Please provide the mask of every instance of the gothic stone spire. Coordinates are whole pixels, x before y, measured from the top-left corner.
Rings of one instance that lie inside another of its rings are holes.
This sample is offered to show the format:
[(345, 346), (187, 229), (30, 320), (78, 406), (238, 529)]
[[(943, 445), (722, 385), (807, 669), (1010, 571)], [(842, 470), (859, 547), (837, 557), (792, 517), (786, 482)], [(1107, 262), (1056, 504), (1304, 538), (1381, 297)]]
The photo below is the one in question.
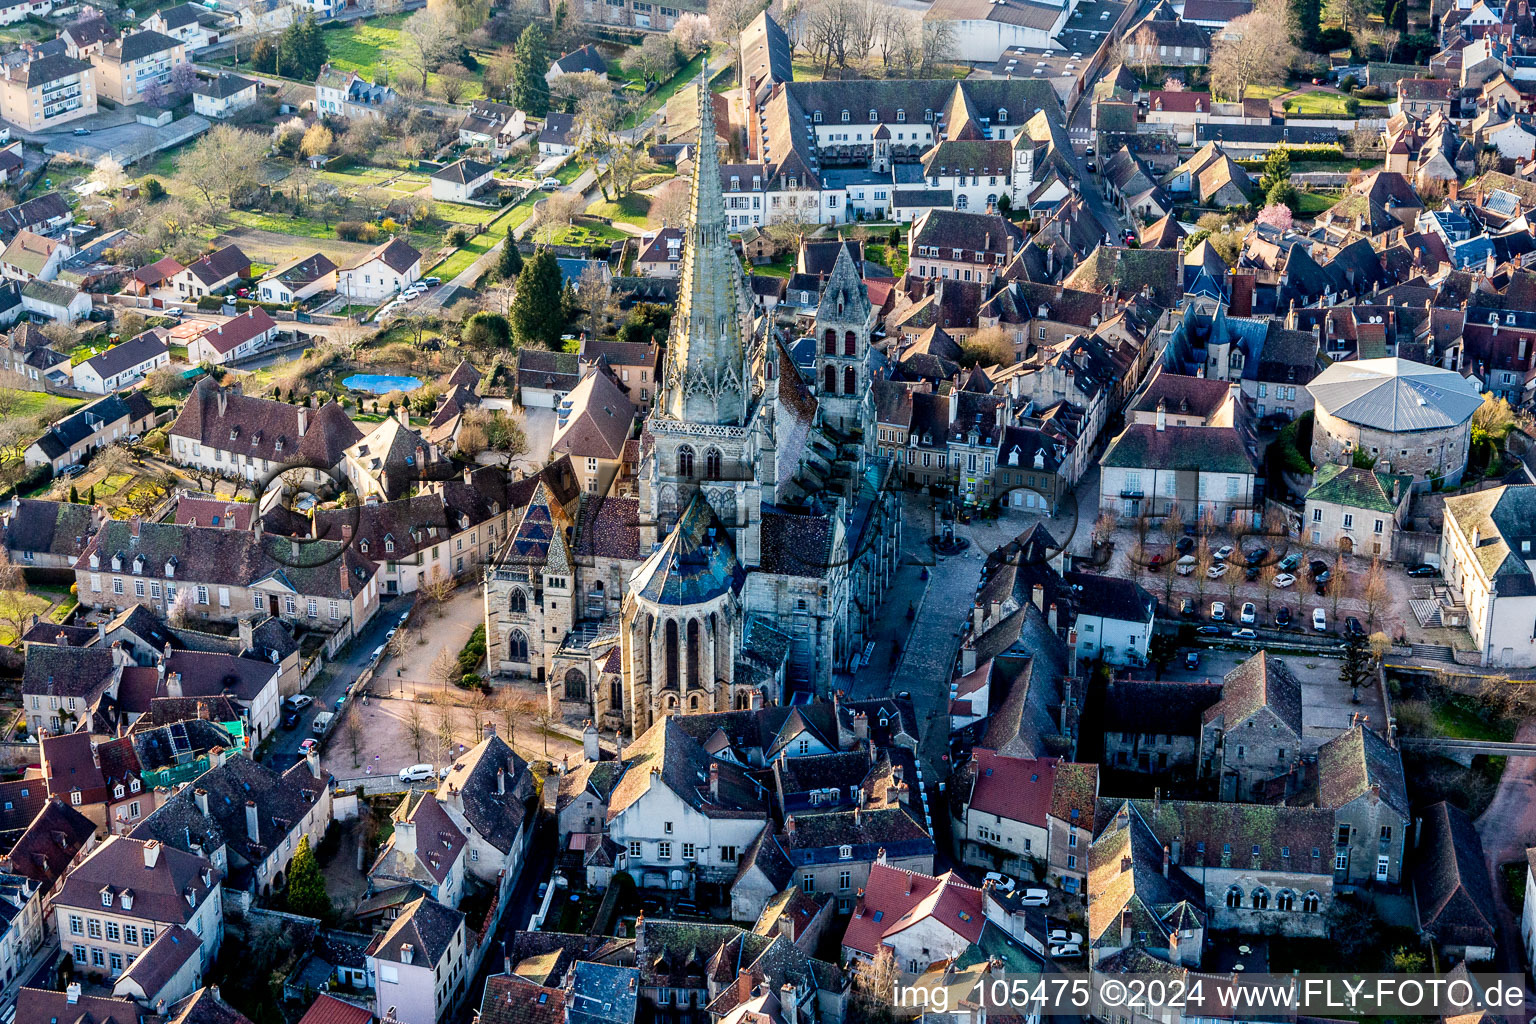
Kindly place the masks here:
[(730, 243), (720, 183), (720, 165), (706, 64), (699, 77), (699, 134), (680, 278), (679, 295), (668, 342), (668, 364), (660, 403), (663, 416), (699, 423), (744, 424), (750, 393), (746, 364), (746, 337), (748, 317), (741, 263)]

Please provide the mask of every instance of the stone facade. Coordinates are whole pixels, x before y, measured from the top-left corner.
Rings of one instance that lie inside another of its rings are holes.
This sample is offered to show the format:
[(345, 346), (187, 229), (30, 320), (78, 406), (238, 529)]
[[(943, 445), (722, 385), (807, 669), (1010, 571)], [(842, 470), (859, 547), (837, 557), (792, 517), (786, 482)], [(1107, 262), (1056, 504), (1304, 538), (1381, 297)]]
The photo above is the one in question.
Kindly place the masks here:
[(1434, 430), (1395, 432), (1382, 431), (1350, 422), (1332, 414), (1319, 403), (1314, 408), (1314, 429), (1311, 453), (1314, 464), (1347, 463), (1357, 450), (1377, 459), (1375, 466), (1379, 471), (1412, 474), (1416, 480), (1415, 487), (1420, 490), (1428, 490), (1430, 479), (1437, 474), (1448, 488), (1459, 485), (1466, 464), (1470, 438), (1471, 419), (1458, 425)]

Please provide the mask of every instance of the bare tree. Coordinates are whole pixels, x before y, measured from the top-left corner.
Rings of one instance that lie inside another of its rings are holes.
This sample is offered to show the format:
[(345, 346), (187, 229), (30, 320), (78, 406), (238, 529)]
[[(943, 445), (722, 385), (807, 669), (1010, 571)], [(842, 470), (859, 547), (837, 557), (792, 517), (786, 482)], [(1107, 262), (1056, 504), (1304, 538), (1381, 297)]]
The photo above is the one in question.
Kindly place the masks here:
[(406, 65), (419, 73), (419, 87), (424, 92), (427, 87), (429, 72), (435, 69), (446, 58), (457, 41), (457, 30), (451, 17), (440, 8), (427, 8), (413, 13), (401, 26), (402, 60)]
[(418, 759), (422, 757), (428, 732), (423, 711), (419, 702), (413, 698), (410, 702), (406, 712), (406, 727), (408, 736)]
[(1248, 85), (1282, 82), (1295, 56), (1290, 30), (1284, 17), (1270, 8), (1258, 8), (1248, 14), (1233, 20), (1213, 38), (1211, 58), (1211, 84), (1213, 93), (1238, 102), (1244, 97)]
[(1213, 553), (1207, 544), (1201, 543), (1197, 549), (1195, 570), (1193, 574), (1197, 597), (1197, 604), (1203, 606), (1209, 578), (1208, 572), (1214, 563)]
[(1130, 56), (1132, 65), (1139, 69), (1144, 80), (1150, 75), (1151, 68), (1158, 63), (1159, 47), (1156, 34), (1150, 25), (1143, 23), (1131, 36), (1125, 47), (1126, 53)]
[(713, 38), (713, 32), (708, 16), (694, 12), (683, 12), (676, 20), (670, 34), (678, 49), (685, 59), (690, 59), (709, 44)]
[(1340, 599), (1346, 594), (1348, 576), (1345, 556), (1341, 547), (1335, 558), (1330, 578), (1327, 585), (1328, 594), (1331, 604), (1330, 614), (1333, 619), (1337, 618)]
[(611, 96), (611, 85), (593, 71), (560, 75), (550, 86), (551, 98), (562, 103), (572, 102), (578, 106), (590, 97), (604, 98)]
[(438, 745), (439, 760), (446, 764), (453, 762), (456, 734), (453, 705), (445, 702), (437, 707), (434, 735)]
[(710, 0), (707, 10), (710, 25), (717, 38), (724, 40), (729, 48), (733, 65), (738, 65), (740, 60), (741, 34), (757, 15), (768, 8), (768, 0)]
[(361, 744), (363, 732), (360, 708), (355, 704), (348, 709), (345, 726), (350, 751), (352, 755), (355, 768), (361, 766)]
[(1367, 620), (1366, 624), (1368, 629), (1374, 627), (1377, 617), (1389, 595), (1388, 585), (1383, 564), (1379, 556), (1371, 559), (1362, 590), (1362, 596), (1366, 604)]

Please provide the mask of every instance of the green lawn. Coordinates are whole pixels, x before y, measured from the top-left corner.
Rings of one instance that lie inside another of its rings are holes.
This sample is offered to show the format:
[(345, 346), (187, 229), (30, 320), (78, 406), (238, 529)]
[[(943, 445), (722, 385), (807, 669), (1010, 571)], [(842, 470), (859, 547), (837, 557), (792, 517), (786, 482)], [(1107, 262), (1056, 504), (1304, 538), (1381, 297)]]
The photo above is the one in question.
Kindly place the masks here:
[(789, 278), (793, 274), (796, 263), (795, 253), (786, 253), (766, 264), (748, 264), (747, 269), (749, 273), (767, 277)]
[(908, 256), (905, 246), (900, 246), (892, 250), (887, 244), (871, 243), (866, 246), (866, 255), (869, 260), (887, 266), (898, 278), (905, 272), (908, 262)]
[(37, 392), (6, 389), (0, 389), (6, 403), (15, 402), (14, 408), (10, 408), (6, 415), (10, 417), (26, 417), (39, 415), (59, 403), (63, 403), (57, 408), (70, 409), (80, 404), (85, 400)]
[(1290, 91), (1290, 87), (1285, 85), (1251, 85), (1246, 88), (1245, 98), (1271, 99), (1284, 93)]
[(650, 197), (639, 193), (631, 193), (616, 201), (601, 201), (588, 206), (587, 213), (596, 217), (605, 217), (613, 221), (631, 224), (641, 227), (649, 227)]
[(1315, 217), (1335, 205), (1342, 198), (1339, 193), (1330, 191), (1310, 192), (1303, 191), (1298, 193), (1299, 204), (1298, 215), (1303, 216)]
[(662, 107), (680, 88), (696, 79), (708, 52), (706, 49), (681, 67), (673, 77), (661, 85), (642, 100), (637, 108), (625, 121), (624, 127), (632, 127), (642, 122)]
[[(33, 614), (42, 615), (50, 608), (52, 601), (28, 592), (4, 590), (0, 592), (0, 623), (27, 623)], [(0, 625), (0, 645), (8, 646), (16, 642), (17, 637), (8, 625)]]
[(1286, 115), (1297, 117), (1345, 118), (1350, 116), (1347, 105), (1347, 97), (1331, 93), (1314, 91), (1291, 97), (1283, 101)]
[(468, 243), (440, 262), (427, 270), (426, 274), (442, 277), (445, 283), (466, 270), (481, 256), (488, 252), (505, 236), (508, 231), (524, 222), (532, 213), (533, 201), (525, 200), (488, 224), (486, 231), (470, 239)]
[[(401, 27), (410, 14), (401, 14), (356, 21), (336, 29), (327, 28), (325, 35), (330, 65), (339, 70), (354, 70), (372, 80), (379, 69), (387, 69), (391, 80), (420, 74), (402, 60), (405, 49), (401, 36)], [(484, 95), (480, 80), (469, 76), (461, 101), (476, 99)], [(435, 92), (439, 76), (434, 73), (428, 75), (428, 88)]]

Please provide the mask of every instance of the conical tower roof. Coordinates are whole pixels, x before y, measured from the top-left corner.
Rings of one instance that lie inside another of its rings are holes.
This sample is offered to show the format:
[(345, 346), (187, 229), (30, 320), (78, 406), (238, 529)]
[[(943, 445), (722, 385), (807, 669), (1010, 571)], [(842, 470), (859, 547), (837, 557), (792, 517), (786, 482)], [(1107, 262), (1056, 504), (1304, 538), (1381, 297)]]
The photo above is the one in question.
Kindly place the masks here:
[(679, 284), (679, 297), (668, 340), (668, 363), (661, 402), (663, 416), (698, 423), (744, 424), (751, 391), (747, 381), (745, 339), (748, 325), (742, 265), (730, 243), (720, 181), (720, 167), (713, 107), (706, 77), (702, 70), (699, 79), (699, 142), (692, 183)]
[(840, 244), (834, 266), (822, 293), (817, 315), (818, 320), (830, 320), (846, 322), (864, 321), (871, 309), (866, 289), (846, 244)]

